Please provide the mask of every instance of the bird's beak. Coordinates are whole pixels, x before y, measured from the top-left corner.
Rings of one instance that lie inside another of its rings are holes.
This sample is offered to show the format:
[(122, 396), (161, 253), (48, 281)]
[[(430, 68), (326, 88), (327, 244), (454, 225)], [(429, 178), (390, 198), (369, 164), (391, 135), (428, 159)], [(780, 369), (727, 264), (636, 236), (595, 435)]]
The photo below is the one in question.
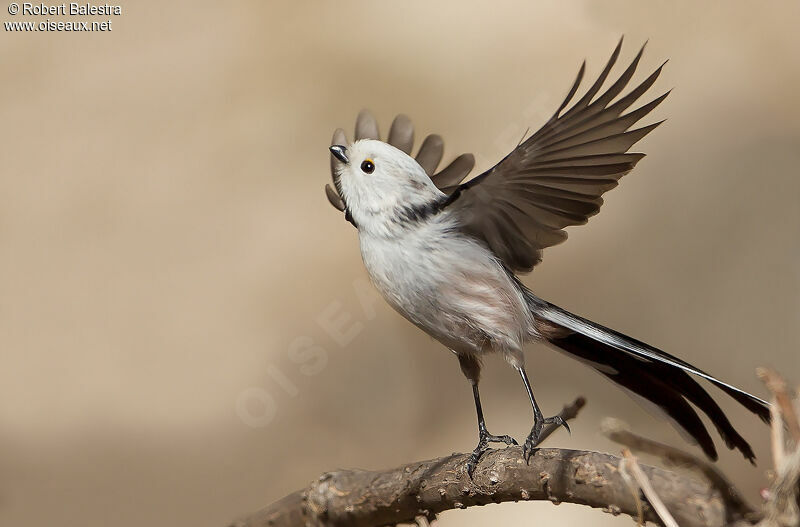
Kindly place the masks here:
[(347, 155), (347, 150), (345, 146), (339, 145), (330, 146), (330, 151), (334, 157), (343, 163), (347, 164), (349, 161)]

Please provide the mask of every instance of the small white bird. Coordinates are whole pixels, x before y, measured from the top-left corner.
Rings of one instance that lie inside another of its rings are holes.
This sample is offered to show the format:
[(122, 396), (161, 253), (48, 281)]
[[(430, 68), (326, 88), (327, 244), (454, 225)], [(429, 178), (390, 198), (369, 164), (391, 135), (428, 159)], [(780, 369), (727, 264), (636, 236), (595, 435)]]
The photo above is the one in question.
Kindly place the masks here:
[(567, 425), (559, 416), (544, 418), (534, 398), (525, 367), (523, 348), (528, 341), (544, 341), (588, 364), (620, 386), (656, 404), (714, 460), (717, 456), (714, 443), (691, 403), (708, 415), (729, 448), (737, 448), (752, 462), (755, 455), (713, 399), (687, 372), (709, 380), (764, 420), (769, 420), (768, 403), (717, 379), (672, 355), (575, 315), (535, 296), (513, 273), (528, 272), (541, 260), (542, 249), (566, 240), (565, 227), (584, 223), (601, 208), (602, 194), (616, 185), (645, 154), (627, 152), (630, 147), (661, 123), (628, 130), (669, 94), (622, 115), (655, 81), (664, 65), (612, 105), (633, 75), (644, 47), (625, 71), (605, 92), (597, 96), (620, 52), (621, 40), (605, 68), (581, 99), (564, 112), (582, 80), (585, 62), (567, 97), (549, 121), (490, 170), (460, 185), (475, 163), (470, 155), (462, 155), (441, 173), (433, 174), (442, 156), (443, 143), (438, 136), (428, 136), (415, 160), (409, 154), (413, 145), (413, 128), (406, 117), (395, 118), (387, 143), (380, 141), (375, 121), (367, 112), (360, 113), (356, 128), (356, 141), (348, 145), (342, 130), (335, 132), (331, 154), (335, 188), (325, 187), (330, 200), (357, 227), (362, 257), (371, 279), (386, 301), (407, 319), (453, 351), (472, 387), (478, 417), (479, 442), (466, 466), (470, 475), (490, 442), (517, 443), (509, 436), (492, 436), (486, 429), (478, 392), (482, 355), (498, 351), (520, 373), (533, 408), (534, 422), (523, 449), (526, 462), (539, 441), (544, 423)]

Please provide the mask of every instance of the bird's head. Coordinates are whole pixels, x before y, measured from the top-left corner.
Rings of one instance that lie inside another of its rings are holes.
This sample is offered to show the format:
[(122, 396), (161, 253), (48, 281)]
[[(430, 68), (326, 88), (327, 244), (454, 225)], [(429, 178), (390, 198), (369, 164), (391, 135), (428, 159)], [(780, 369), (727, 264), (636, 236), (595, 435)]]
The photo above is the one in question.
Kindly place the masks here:
[(336, 163), (337, 185), (349, 212), (361, 231), (362, 227), (394, 221), (407, 209), (434, 204), (444, 196), (417, 161), (402, 151), (384, 142), (371, 139), (360, 139), (349, 145), (335, 145), (330, 147), (330, 151), (338, 162)]

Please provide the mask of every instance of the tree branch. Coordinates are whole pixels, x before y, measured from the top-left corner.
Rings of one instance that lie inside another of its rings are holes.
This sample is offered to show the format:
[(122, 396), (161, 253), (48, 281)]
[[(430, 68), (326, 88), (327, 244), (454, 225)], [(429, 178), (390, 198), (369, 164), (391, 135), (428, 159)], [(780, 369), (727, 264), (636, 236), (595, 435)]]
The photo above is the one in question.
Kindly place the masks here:
[[(307, 488), (296, 492), (233, 525), (239, 527), (348, 525), (356, 527), (412, 522), (419, 516), (432, 519), (442, 511), (510, 501), (548, 500), (556, 504), (563, 502), (587, 505), (614, 514), (625, 514), (636, 517), (638, 497), (630, 492), (618, 469), (621, 458), (602, 453), (561, 449), (538, 449), (526, 467), (520, 446), (487, 452), (470, 480), (464, 469), (469, 454), (459, 454), (410, 464), (384, 471), (344, 470), (325, 474)], [(640, 467), (677, 522), (684, 527), (721, 526), (726, 524), (726, 509), (718, 490), (710, 484), (654, 467)], [(659, 522), (658, 517), (648, 503), (640, 503), (645, 520)]]
[[(635, 435), (616, 420), (607, 420), (602, 428), (608, 437), (637, 451), (657, 455), (669, 464), (699, 472), (702, 480), (655, 467), (637, 464), (632, 456), (627, 460), (609, 454), (561, 449), (538, 449), (526, 466), (519, 446), (489, 451), (483, 456), (471, 480), (465, 469), (468, 453), (408, 464), (385, 471), (344, 470), (324, 474), (314, 483), (231, 525), (237, 527), (339, 526), (367, 527), (408, 522), (425, 525), (443, 511), (511, 501), (548, 500), (556, 504), (563, 502), (587, 505), (614, 514), (625, 514), (641, 521), (662, 522), (649, 502), (660, 502), (662, 517), (683, 527), (750, 525), (759, 521), (759, 527), (785, 527), (798, 525), (800, 466), (800, 411), (795, 408), (785, 382), (774, 372), (762, 369), (758, 372), (774, 395), (772, 431), (776, 476), (766, 496), (765, 514), (757, 512), (744, 501), (726, 477), (714, 466), (676, 448)], [(565, 419), (573, 419), (586, 402), (579, 398), (559, 414)], [(556, 427), (551, 426), (544, 429), (543, 438), (552, 433)], [(784, 425), (790, 431), (790, 440), (784, 437)], [(637, 487), (646, 488), (647, 496), (641, 496)]]

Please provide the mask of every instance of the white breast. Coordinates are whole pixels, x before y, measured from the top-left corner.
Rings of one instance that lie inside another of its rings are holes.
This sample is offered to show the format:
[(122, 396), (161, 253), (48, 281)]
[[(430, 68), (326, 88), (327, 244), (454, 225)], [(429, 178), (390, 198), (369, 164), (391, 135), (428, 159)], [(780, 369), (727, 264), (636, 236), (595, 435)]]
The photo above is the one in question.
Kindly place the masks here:
[(522, 294), (490, 251), (472, 239), (453, 230), (448, 218), (443, 214), (423, 223), (411, 223), (390, 237), (359, 232), (362, 257), (371, 279), (388, 303), (409, 320), (454, 351), (476, 353), (494, 350), (519, 350), (532, 332), (531, 315)]

